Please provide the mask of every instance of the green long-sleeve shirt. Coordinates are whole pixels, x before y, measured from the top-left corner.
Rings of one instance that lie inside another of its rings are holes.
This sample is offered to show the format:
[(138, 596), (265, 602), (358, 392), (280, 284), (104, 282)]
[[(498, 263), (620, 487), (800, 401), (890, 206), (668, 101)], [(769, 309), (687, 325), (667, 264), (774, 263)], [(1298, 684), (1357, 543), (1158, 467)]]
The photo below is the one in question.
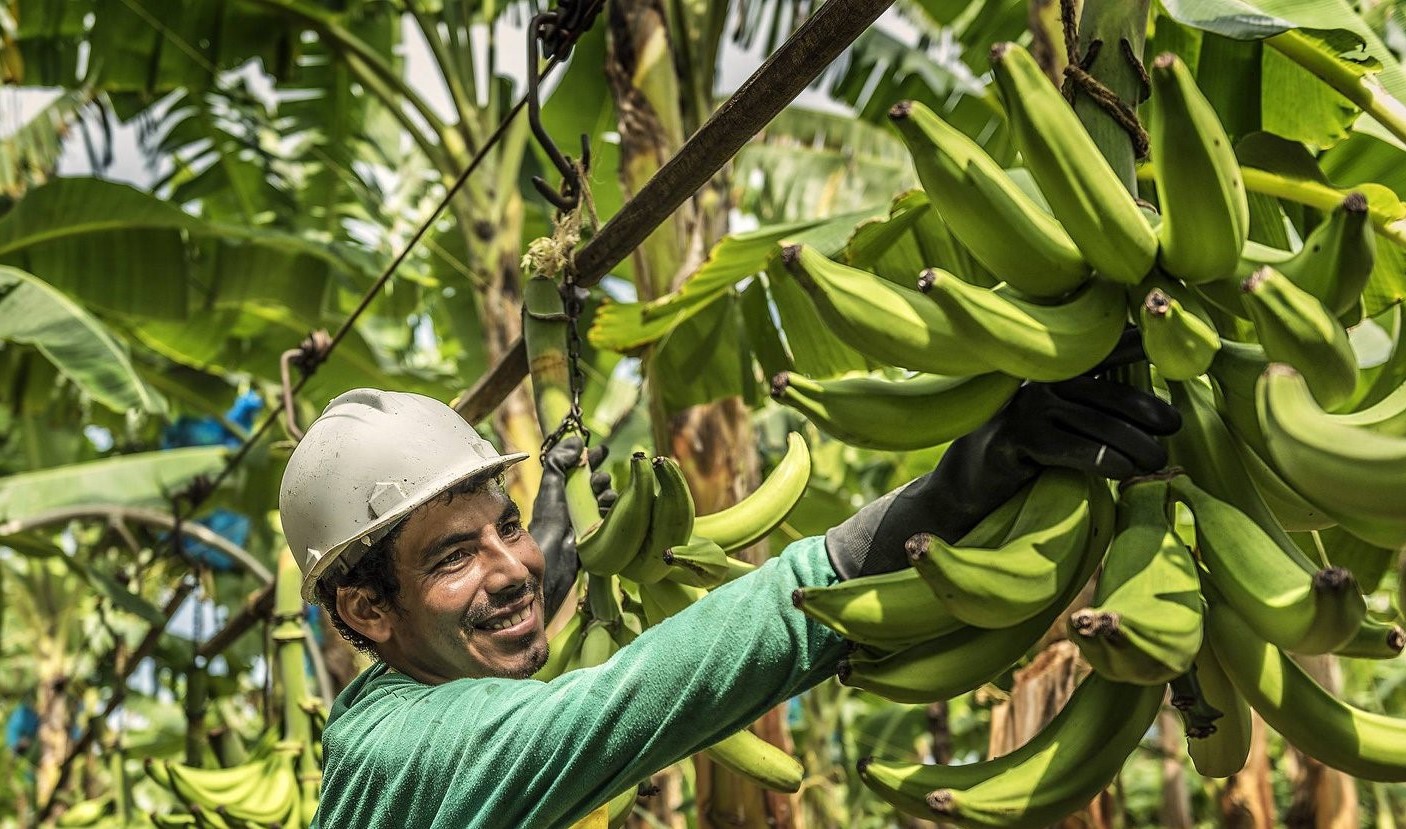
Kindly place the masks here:
[(472, 827), (564, 827), (581, 818), (620, 790), (750, 724), (769, 708), (832, 675), (844, 648), (840, 637), (796, 611), (789, 598), (796, 587), (827, 585), (837, 580), (820, 537), (799, 540), (756, 571), (715, 590), (689, 608), (648, 631), (600, 667), (574, 671), (553, 680), (462, 679), (431, 687), (377, 663), (356, 679), (336, 699), (323, 737), (325, 770), (316, 827), (343, 829), (401, 827), (465, 829)]

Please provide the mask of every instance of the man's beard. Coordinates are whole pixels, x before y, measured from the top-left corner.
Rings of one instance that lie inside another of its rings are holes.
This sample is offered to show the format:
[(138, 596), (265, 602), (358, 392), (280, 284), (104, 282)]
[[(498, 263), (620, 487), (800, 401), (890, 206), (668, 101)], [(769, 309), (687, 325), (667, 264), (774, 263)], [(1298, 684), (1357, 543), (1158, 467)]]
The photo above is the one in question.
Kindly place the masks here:
[[(462, 622), (465, 631), (471, 635), (480, 629), (476, 626), (496, 613), (520, 601), (525, 595), (532, 594), (536, 612), (541, 616), (544, 630), (547, 621), (543, 586), (538, 580), (529, 578), (518, 591), (507, 597), (496, 597), (485, 603), (471, 607)], [(525, 649), (521, 656), (519, 665), (496, 672), (493, 676), (510, 679), (526, 679), (536, 673), (547, 661), (549, 649), (544, 636), (541, 644), (534, 642)]]

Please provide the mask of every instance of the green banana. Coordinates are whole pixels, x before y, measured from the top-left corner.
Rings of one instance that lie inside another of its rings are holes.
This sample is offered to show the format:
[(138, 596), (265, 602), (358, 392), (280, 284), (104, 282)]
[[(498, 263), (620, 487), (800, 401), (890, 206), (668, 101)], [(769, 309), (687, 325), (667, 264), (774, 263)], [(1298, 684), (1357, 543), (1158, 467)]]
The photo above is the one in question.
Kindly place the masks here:
[(53, 826), (58, 827), (80, 827), (89, 826), (98, 822), (112, 813), (114, 808), (114, 800), (112, 794), (106, 794), (98, 797), (79, 801), (66, 808), (62, 815), (55, 820)]
[(809, 246), (792, 244), (782, 248), (781, 261), (809, 295), (821, 319), (851, 348), (878, 362), (927, 373), (956, 376), (986, 374), (996, 369), (980, 356), (955, 329), (954, 323), (937, 305), (917, 291), (863, 271), (830, 260)]
[[(792, 594), (792, 603), (808, 616), (824, 624), (851, 641), (882, 651), (897, 651), (926, 640), (952, 633), (963, 626), (937, 598), (917, 570), (910, 568), (887, 573), (857, 577), (826, 586), (798, 587)], [(968, 545), (995, 544), (1006, 537), (1032, 487), (1028, 485), (983, 519), (958, 542)]]
[(1291, 366), (1275, 363), (1267, 369), (1257, 388), (1258, 409), (1269, 458), (1288, 483), (1306, 499), (1325, 510), (1354, 535), (1380, 547), (1395, 548), (1406, 543), (1406, 473), (1406, 438), (1389, 436), (1334, 421), (1316, 401), (1304, 377)]
[(1092, 606), (1075, 611), (1068, 618), (1069, 636), (1097, 672), (1114, 681), (1138, 684), (1164, 684), (1189, 671), (1202, 643), (1202, 601), (1196, 562), (1178, 535), (1171, 514), (1169, 486), (1165, 477), (1133, 478), (1123, 485), (1117, 512), (1117, 527), (1097, 584)]
[(1179, 302), (1160, 289), (1155, 287), (1146, 296), (1140, 310), (1140, 328), (1144, 350), (1148, 358), (1164, 379), (1175, 381), (1189, 380), (1203, 374), (1210, 366), (1221, 345), (1221, 340), (1214, 327), (1209, 321), (1190, 312)]
[(1094, 674), (1083, 680), (1058, 715), (1026, 744), (1002, 757), (963, 766), (896, 764), (870, 758), (861, 761), (859, 772), (866, 785), (898, 808), (925, 819), (949, 822), (962, 827), (1000, 827), (1007, 829), (1047, 826), (1083, 806), (1108, 785), (1150, 727), (1160, 709), (1164, 691), (1161, 686), (1135, 686), (1113, 682)]
[(757, 569), (757, 565), (731, 555), (726, 556), (726, 569), (722, 583), (727, 583), (750, 573)]
[(665, 578), (659, 582), (640, 584), (641, 601), (646, 622), (650, 626), (656, 625), (686, 608), (708, 592), (704, 589), (682, 584)]
[(635, 556), (644, 542), (649, 529), (653, 506), (655, 483), (649, 459), (643, 452), (635, 452), (629, 463), (629, 473), (625, 484), (619, 488), (618, 498), (603, 517), (577, 541), (577, 553), (583, 569), (599, 575), (613, 575), (625, 567)]
[(1026, 295), (1041, 297), (1057, 297), (1072, 291), (1089, 278), (1091, 268), (1059, 222), (1026, 194), (985, 150), (959, 130), (946, 123), (922, 103), (904, 100), (889, 110), (889, 117), (909, 150), (924, 190), (953, 235), (989, 270)]
[(1114, 348), (1123, 330), (1126, 315), (1123, 289), (1105, 281), (1092, 281), (1058, 304), (1040, 304), (1019, 296), (1003, 284), (991, 289), (974, 286), (939, 268), (923, 270), (918, 282), (918, 290), (930, 297), (952, 324), (972, 358), (985, 360), (1006, 374), (1038, 381), (1066, 380), (1096, 366)]
[(543, 681), (549, 681), (566, 672), (567, 666), (572, 660), (573, 655), (579, 654), (585, 630), (585, 614), (579, 610), (570, 617), (562, 628), (548, 642), (548, 659), (532, 678)]
[(822, 430), (850, 445), (882, 450), (905, 451), (937, 446), (976, 429), (1004, 406), (1021, 382), (1019, 378), (1000, 373), (989, 373), (968, 377), (921, 375), (895, 381), (872, 375), (856, 375), (818, 381), (790, 371), (777, 374), (771, 381), (772, 398), (803, 413)]
[(1393, 659), (1400, 655), (1406, 644), (1406, 631), (1394, 623), (1377, 620), (1368, 615), (1363, 621), (1356, 635), (1345, 645), (1340, 647), (1334, 651), (1337, 655), (1354, 658), (1379, 659)]
[(663, 562), (661, 553), (668, 548), (687, 543), (692, 536), (695, 519), (695, 504), (679, 463), (666, 455), (652, 459), (652, 470), (657, 488), (653, 502), (649, 530), (635, 557), (621, 570), (620, 574), (637, 582), (655, 582), (668, 575), (669, 567)]
[(792, 595), (793, 604), (809, 617), (829, 627), (848, 640), (883, 651), (895, 651), (954, 631), (963, 626), (936, 597), (915, 569), (904, 570), (844, 580), (829, 586), (797, 588)]
[(1316, 227), (1306, 238), (1302, 249), (1290, 259), (1275, 266), (1290, 280), (1320, 301), (1333, 316), (1341, 316), (1350, 312), (1359, 300), (1372, 272), (1375, 260), (1375, 234), (1369, 219), (1367, 198), (1361, 193), (1353, 191), (1332, 212), (1327, 220)]
[(270, 765), (279, 762), (278, 756), (270, 755), (234, 767), (215, 769), (195, 768), (181, 764), (155, 761), (147, 765), (148, 774), (161, 786), (169, 790), (184, 802), (198, 803), (212, 808), (257, 797)]
[(1253, 627), (1257, 634), (1287, 649), (1303, 653), (1326, 653), (1343, 645), (1354, 636), (1367, 608), (1351, 571), (1333, 566), (1310, 574), (1303, 557), (1283, 548), (1244, 512), (1195, 485), (1189, 478), (1182, 474), (1171, 481), (1172, 491), (1189, 507), (1194, 517), (1198, 550), (1212, 584)]
[(1182, 416), (1182, 427), (1166, 439), (1171, 463), (1188, 471), (1192, 478), (1217, 497), (1233, 503), (1262, 526), (1274, 520), (1274, 516), (1259, 495), (1235, 447), (1237, 440), (1225, 423), (1217, 407), (1213, 390), (1203, 380), (1193, 379), (1182, 382), (1171, 382), (1167, 384), (1172, 404)]
[(666, 577), (684, 584), (707, 589), (715, 587), (725, 582), (729, 571), (728, 554), (712, 539), (699, 537), (687, 543), (673, 546), (664, 550), (660, 559), (670, 568)]
[(993, 47), (990, 61), (1007, 114), (1013, 140), (1053, 213), (1100, 277), (1128, 285), (1136, 285), (1152, 269), (1158, 250), (1158, 238), (1116, 173), (1111, 168), (1071, 108), (1026, 49), (1010, 42)]
[(1260, 344), (1223, 340), (1221, 349), (1217, 353), (1209, 372), (1219, 393), (1219, 408), (1227, 425), (1237, 437), (1262, 457), (1266, 457), (1266, 449), (1260, 427), (1255, 392), (1259, 378), (1270, 362)]
[(758, 542), (778, 527), (804, 494), (811, 470), (810, 454), (804, 439), (797, 432), (788, 434), (787, 450), (782, 459), (757, 489), (736, 504), (714, 513), (696, 517), (692, 535), (712, 539), (729, 554)]
[(1194, 78), (1184, 63), (1173, 54), (1163, 52), (1154, 59), (1149, 76), (1156, 105), (1150, 124), (1151, 157), (1162, 221), (1157, 231), (1160, 244), (1158, 259), (1163, 269), (1190, 283), (1210, 282), (1232, 276), (1249, 231), (1248, 201), (1234, 149), (1212, 105), (1198, 89)]
[(804, 768), (794, 757), (750, 731), (744, 729), (703, 750), (706, 755), (724, 767), (766, 789), (788, 793), (796, 793), (804, 779)]
[(954, 697), (972, 690), (1004, 672), (1042, 637), (1096, 570), (1110, 541), (1114, 522), (1114, 503), (1105, 485), (1090, 485), (1091, 529), (1079, 569), (1064, 592), (1039, 613), (1020, 624), (998, 630), (968, 626), (893, 653), (874, 652), (861, 647), (847, 656), (840, 666), (839, 677), (843, 684), (868, 690), (898, 702), (923, 703)]
[(1353, 572), (1365, 594), (1371, 595), (1380, 587), (1386, 574), (1396, 561), (1397, 550), (1377, 546), (1355, 536), (1339, 525), (1295, 537), (1307, 556), (1339, 566), (1345, 567)]
[(1173, 457), (1177, 456), (1176, 445), (1192, 438), (1197, 427), (1206, 430), (1202, 445), (1217, 458), (1209, 463), (1181, 459), (1174, 461), (1188, 468), (1194, 479), (1218, 497), (1231, 502), (1251, 516), (1286, 549), (1290, 543), (1284, 531), (1300, 532), (1326, 527), (1336, 520), (1306, 499), (1269, 464), (1254, 397), (1255, 384), (1268, 363), (1260, 346), (1225, 341), (1212, 367), (1223, 405), (1217, 411), (1215, 398), (1204, 385), (1189, 384), (1184, 388), (1171, 384), (1173, 401), (1185, 418), (1192, 411), (1200, 422), (1193, 429), (1171, 439)]
[(1090, 487), (1086, 476), (1062, 468), (1048, 468), (1042, 472), (1025, 501), (1007, 538), (993, 547), (951, 545), (936, 535), (921, 534), (908, 541), (909, 556), (917, 570), (953, 616), (970, 625), (987, 628), (1010, 627), (1037, 615), (1065, 591), (1082, 563), (1091, 527)]
[(1208, 634), (1218, 660), (1236, 687), (1267, 722), (1292, 745), (1326, 765), (1362, 779), (1395, 782), (1406, 781), (1406, 720), (1369, 712), (1347, 705), (1317, 684), (1308, 674), (1283, 652), (1256, 635), (1248, 624), (1230, 606), (1213, 601), (1208, 612)]
[(592, 618), (586, 623), (580, 647), (580, 668), (592, 668), (604, 664), (612, 657), (619, 647), (611, 634), (612, 623)]
[(1406, 619), (1406, 551), (1401, 553), (1400, 562), (1397, 573), (1397, 584), (1396, 607), (1398, 618)]
[(1191, 292), (1208, 306), (1221, 312), (1224, 316), (1222, 322), (1217, 326), (1224, 336), (1234, 338), (1235, 334), (1227, 329), (1227, 325), (1250, 321), (1249, 313), (1245, 306), (1240, 288), (1242, 281), (1263, 263), (1253, 263), (1253, 267), (1237, 270), (1236, 277), (1189, 286)]
[(1283, 528), (1290, 532), (1304, 532), (1332, 527), (1336, 522), (1326, 512), (1306, 500), (1247, 443), (1237, 440), (1235, 443), (1243, 464), (1256, 489)]
[(1249, 705), (1233, 684), (1218, 661), (1210, 644), (1204, 641), (1194, 666), (1197, 685), (1205, 703), (1221, 712), (1211, 733), (1194, 736), (1188, 733), (1188, 753), (1199, 774), (1208, 777), (1224, 778), (1243, 770), (1250, 750), (1253, 724)]
[(210, 815), (265, 824), (297, 825), (301, 796), (295, 764), (297, 758), (287, 750), (279, 750), (259, 761), (230, 769), (202, 769), (176, 764), (168, 764), (170, 790), (195, 813), (197, 808), (207, 812), (203, 816), (198, 814), (196, 819), (215, 820)]
[(1391, 437), (1406, 437), (1406, 384), (1402, 384), (1374, 404), (1353, 412), (1331, 415), (1331, 420), (1345, 426), (1364, 429)]
[(1241, 285), (1245, 301), (1268, 360), (1291, 364), (1302, 373), (1320, 404), (1326, 409), (1332, 409), (1350, 399), (1357, 385), (1358, 373), (1357, 359), (1342, 324), (1316, 298), (1293, 283), (1282, 274), (1266, 266), (1258, 270)]

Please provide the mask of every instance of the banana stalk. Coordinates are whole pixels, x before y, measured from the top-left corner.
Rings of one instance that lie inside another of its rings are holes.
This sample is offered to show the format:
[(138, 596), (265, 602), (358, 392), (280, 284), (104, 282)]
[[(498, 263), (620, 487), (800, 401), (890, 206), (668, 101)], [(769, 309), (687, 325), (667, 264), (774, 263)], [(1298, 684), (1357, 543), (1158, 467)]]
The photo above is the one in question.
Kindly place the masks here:
[[(557, 282), (538, 273), (529, 279), (524, 287), (523, 312), (523, 337), (527, 352), (538, 419), (544, 428), (554, 428), (570, 411), (571, 401), (565, 347), (567, 340), (567, 316)], [(569, 474), (565, 485), (568, 510), (577, 538), (582, 537), (600, 521), (598, 507), (589, 482), (589, 468), (586, 474)], [(587, 465), (583, 454), (582, 467)]]
[(1392, 97), (1374, 75), (1351, 69), (1335, 55), (1324, 51), (1312, 39), (1298, 31), (1293, 29), (1266, 39), (1264, 42), (1319, 78), (1364, 111), (1400, 140), (1406, 143), (1406, 104)]

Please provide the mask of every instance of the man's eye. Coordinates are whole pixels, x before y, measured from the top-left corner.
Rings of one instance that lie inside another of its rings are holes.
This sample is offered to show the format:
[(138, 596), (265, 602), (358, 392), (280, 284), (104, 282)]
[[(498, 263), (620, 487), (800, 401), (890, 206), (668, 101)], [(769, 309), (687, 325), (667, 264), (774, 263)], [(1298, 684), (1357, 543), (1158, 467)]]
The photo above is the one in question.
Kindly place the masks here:
[(451, 565), (467, 557), (467, 554), (462, 550), (455, 550), (440, 560), (437, 566), (441, 568)]
[(511, 520), (503, 524), (499, 531), (501, 537), (508, 538), (514, 538), (523, 532), (523, 528), (521, 522), (517, 520)]

